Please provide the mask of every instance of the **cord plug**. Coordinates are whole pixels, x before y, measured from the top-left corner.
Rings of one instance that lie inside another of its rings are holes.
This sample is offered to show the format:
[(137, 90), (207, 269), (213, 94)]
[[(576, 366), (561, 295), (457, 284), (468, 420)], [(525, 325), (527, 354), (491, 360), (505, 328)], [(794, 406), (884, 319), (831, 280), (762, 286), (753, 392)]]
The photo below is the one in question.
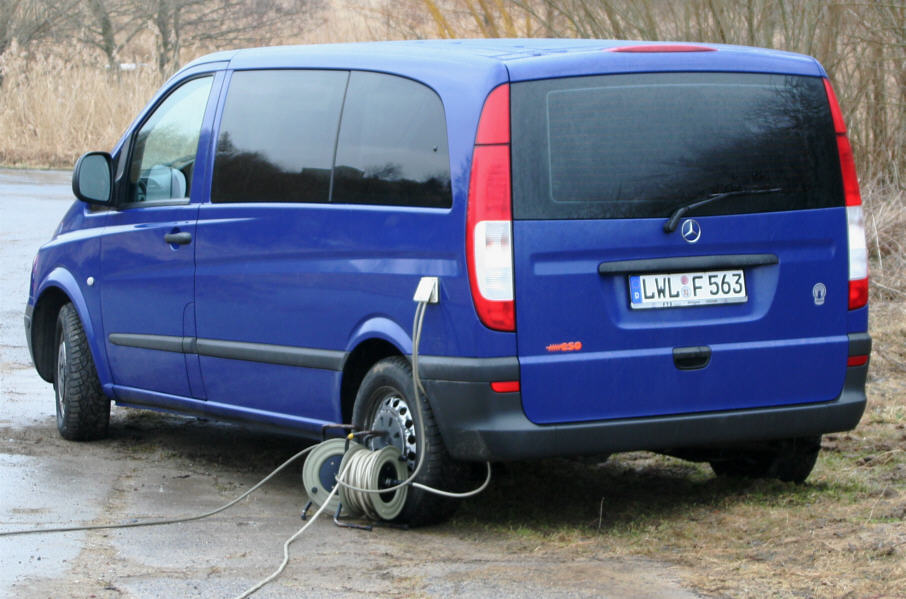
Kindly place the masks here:
[(428, 303), (435, 304), (439, 302), (439, 295), (438, 293), (439, 281), (438, 277), (428, 276), (424, 276), (420, 281), (413, 297), (413, 301), (420, 303)]

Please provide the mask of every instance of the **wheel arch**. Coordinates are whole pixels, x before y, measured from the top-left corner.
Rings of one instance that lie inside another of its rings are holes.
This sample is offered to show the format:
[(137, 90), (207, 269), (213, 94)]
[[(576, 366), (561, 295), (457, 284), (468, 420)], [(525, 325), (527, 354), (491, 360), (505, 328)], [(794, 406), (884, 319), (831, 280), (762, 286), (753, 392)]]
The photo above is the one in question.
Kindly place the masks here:
[(340, 408), (343, 422), (351, 422), (355, 398), (362, 381), (374, 364), (388, 357), (398, 355), (404, 357), (411, 352), (411, 339), (404, 329), (387, 317), (370, 318), (359, 325), (351, 339), (347, 356), (342, 367), (340, 389)]
[(54, 382), (54, 349), (57, 317), (62, 306), (71, 301), (68, 295), (60, 287), (52, 286), (44, 290), (36, 302), (32, 318), (31, 341), (34, 363), (37, 371), (41, 378), (48, 382)]
[(109, 383), (109, 379), (103, 347), (98, 338), (89, 309), (81, 290), (72, 274), (63, 268), (57, 268), (46, 277), (38, 291), (32, 318), (31, 339), (33, 358), (37, 372), (46, 382), (53, 382), (54, 376), (56, 322), (60, 309), (67, 303), (72, 303), (83, 327), (100, 381), (102, 385)]

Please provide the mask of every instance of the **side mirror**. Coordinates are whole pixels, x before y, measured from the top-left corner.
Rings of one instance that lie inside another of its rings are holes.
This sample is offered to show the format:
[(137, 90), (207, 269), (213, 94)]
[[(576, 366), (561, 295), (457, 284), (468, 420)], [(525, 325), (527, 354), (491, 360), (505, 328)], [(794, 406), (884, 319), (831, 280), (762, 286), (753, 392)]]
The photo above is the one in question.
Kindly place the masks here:
[(105, 152), (89, 152), (79, 158), (74, 168), (72, 182), (73, 193), (78, 199), (89, 204), (108, 205), (112, 204), (112, 168), (113, 162), (111, 156)]

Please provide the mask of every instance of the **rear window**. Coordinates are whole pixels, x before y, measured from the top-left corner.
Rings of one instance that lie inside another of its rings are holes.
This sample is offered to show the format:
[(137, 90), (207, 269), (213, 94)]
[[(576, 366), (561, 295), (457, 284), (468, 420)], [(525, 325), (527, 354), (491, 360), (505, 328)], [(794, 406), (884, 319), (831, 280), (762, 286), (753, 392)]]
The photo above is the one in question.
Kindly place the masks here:
[(728, 197), (695, 210), (690, 214), (709, 215), (812, 209), (843, 205), (843, 199), (836, 141), (823, 83), (820, 78), (757, 74), (721, 73), (662, 73), (601, 76), (544, 80), (514, 84), (511, 89), (514, 219), (582, 219), (668, 217), (675, 208), (715, 194), (734, 191), (780, 189), (776, 192)]
[(428, 207), (449, 207), (452, 200), (446, 121), (443, 106), (438, 95), (426, 86), (411, 80), (383, 74), (353, 71), (350, 78), (338, 141), (331, 202), (338, 203), (404, 205)]

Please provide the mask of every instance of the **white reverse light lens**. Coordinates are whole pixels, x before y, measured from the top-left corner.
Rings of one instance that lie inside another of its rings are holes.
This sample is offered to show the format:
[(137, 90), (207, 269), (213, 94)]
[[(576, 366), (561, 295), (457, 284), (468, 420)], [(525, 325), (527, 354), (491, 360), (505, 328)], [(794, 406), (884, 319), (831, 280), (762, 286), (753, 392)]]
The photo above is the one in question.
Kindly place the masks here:
[(868, 265), (867, 250), (864, 225), (863, 221), (862, 208), (860, 205), (846, 207), (848, 228), (849, 262), (849, 280), (858, 280), (867, 278), (868, 274)]
[(511, 221), (482, 221), (476, 224), (474, 232), (474, 244), (475, 272), (480, 293), (485, 299), (495, 301), (513, 301), (513, 278), (511, 240)]

